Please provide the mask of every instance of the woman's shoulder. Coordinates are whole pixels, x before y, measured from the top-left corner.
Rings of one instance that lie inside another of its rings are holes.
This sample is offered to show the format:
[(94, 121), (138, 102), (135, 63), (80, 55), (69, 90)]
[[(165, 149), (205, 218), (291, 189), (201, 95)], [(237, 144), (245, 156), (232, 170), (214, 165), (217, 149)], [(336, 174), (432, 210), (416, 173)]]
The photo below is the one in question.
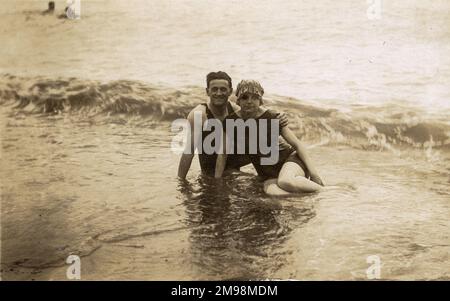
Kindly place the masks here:
[(262, 116), (264, 116), (265, 119), (279, 119), (279, 114), (281, 113), (272, 109), (267, 109)]

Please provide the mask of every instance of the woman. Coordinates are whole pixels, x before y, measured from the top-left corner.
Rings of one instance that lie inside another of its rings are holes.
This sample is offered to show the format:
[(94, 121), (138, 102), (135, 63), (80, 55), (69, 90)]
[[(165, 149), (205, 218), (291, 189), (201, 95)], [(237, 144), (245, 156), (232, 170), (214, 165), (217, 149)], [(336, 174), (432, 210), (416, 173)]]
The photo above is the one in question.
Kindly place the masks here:
[[(262, 107), (264, 90), (258, 82), (251, 80), (242, 80), (236, 88), (237, 104), (242, 108), (225, 118), (225, 132), (222, 149), (228, 144), (227, 151), (223, 154), (219, 154), (217, 159), (215, 177), (220, 178), (224, 172), (228, 152), (236, 153), (239, 149), (238, 140), (242, 145), (242, 140), (235, 138), (231, 142), (230, 137), (236, 137), (236, 131), (244, 132), (235, 125), (241, 125), (245, 122), (255, 120), (256, 129), (250, 134), (250, 129), (245, 125), (245, 147), (240, 144), (241, 150), (245, 148), (245, 154), (248, 155), (259, 176), (265, 178), (264, 191), (269, 195), (284, 195), (299, 192), (314, 192), (320, 190), (323, 185), (322, 181), (307, 155), (304, 147), (292, 131), (286, 126), (279, 128), (277, 115), (273, 112)], [(277, 146), (270, 145), (271, 151), (277, 152), (278, 161), (269, 165), (265, 165), (263, 159), (274, 155), (263, 151), (258, 140), (265, 136), (267, 137), (266, 142), (273, 140), (275, 134)], [(280, 134), (287, 143), (279, 139)], [(233, 144), (235, 149), (230, 149)], [(234, 127), (230, 127), (233, 123)]]

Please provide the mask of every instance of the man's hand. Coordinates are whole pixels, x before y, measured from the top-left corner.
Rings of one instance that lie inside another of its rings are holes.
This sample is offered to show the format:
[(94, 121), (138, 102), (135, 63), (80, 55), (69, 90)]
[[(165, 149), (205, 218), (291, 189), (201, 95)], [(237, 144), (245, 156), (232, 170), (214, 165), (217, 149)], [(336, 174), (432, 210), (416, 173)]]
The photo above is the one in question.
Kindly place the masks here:
[(283, 113), (278, 113), (277, 116), (279, 118), (280, 124), (280, 128), (282, 128), (288, 126), (289, 122), (289, 121), (287, 117), (286, 113), (282, 112)]

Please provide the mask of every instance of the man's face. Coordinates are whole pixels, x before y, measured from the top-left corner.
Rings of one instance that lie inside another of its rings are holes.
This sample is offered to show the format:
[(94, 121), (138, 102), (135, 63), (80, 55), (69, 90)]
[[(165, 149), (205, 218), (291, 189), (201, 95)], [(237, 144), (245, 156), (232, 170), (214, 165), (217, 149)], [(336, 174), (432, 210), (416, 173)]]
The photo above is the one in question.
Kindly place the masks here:
[(217, 79), (210, 81), (209, 86), (206, 90), (207, 94), (210, 98), (212, 104), (218, 106), (225, 105), (228, 100), (228, 99), (232, 92), (232, 90), (229, 85), (228, 81), (224, 79)]

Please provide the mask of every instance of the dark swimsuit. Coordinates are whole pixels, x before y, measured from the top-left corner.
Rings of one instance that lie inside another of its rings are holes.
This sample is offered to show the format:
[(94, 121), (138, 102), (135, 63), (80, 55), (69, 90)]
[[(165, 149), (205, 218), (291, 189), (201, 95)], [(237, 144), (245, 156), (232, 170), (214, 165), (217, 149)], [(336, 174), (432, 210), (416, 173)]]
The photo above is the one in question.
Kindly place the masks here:
[[(272, 165), (261, 165), (261, 158), (268, 157), (272, 154), (262, 154), (259, 147), (259, 139), (256, 154), (250, 154), (249, 149), (249, 128), (245, 127), (245, 154), (250, 160), (259, 175), (264, 179), (273, 178), (277, 178), (285, 162), (294, 162), (300, 166), (304, 171), (307, 176), (307, 168), (297, 155), (294, 148), (293, 148), (283, 140), (279, 139), (282, 127), (280, 126), (277, 133), (273, 133), (277, 138), (278, 148), (271, 151), (278, 151), (278, 162)], [(275, 119), (279, 120), (277, 113), (270, 110), (265, 111), (259, 118), (255, 118), (257, 127), (256, 137), (260, 138), (260, 121), (266, 119), (267, 129), (267, 133), (266, 143), (268, 147), (270, 147), (272, 131), (272, 125), (271, 120)], [(225, 119), (225, 129), (227, 125), (226, 120), (232, 120), (243, 119), (234, 112)], [(237, 154), (237, 130), (234, 126), (234, 154)]]
[[(214, 175), (217, 157), (217, 154), (207, 154), (203, 152), (198, 154), (199, 158), (200, 166), (203, 173), (209, 175)], [(231, 155), (227, 157), (227, 163), (225, 169), (235, 169), (239, 170), (241, 167), (246, 165), (250, 163), (249, 158), (243, 155)], [(201, 105), (205, 106), (206, 114), (207, 119), (216, 119), (206, 103), (202, 103)], [(214, 127), (210, 130), (204, 130), (202, 126), (202, 146), (206, 137), (214, 131)], [(230, 102), (227, 103), (227, 108), (229, 115), (234, 114), (234, 110)], [(216, 141), (212, 142), (212, 146), (215, 146)]]

